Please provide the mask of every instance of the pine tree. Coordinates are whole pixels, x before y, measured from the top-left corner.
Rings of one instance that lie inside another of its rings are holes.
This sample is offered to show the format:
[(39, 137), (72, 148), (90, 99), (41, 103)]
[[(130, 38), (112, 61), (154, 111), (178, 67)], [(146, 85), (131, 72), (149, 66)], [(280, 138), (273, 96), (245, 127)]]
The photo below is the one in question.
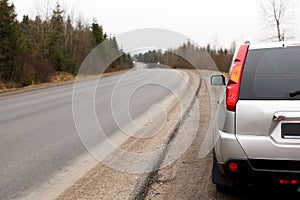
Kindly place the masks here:
[(70, 73), (75, 74), (77, 71), (75, 62), (74, 57), (75, 57), (74, 52), (74, 33), (74, 29), (72, 25), (72, 21), (70, 16), (68, 16), (66, 22), (65, 21), (64, 42), (64, 49), (63, 56), (64, 54), (63, 65), (65, 70)]
[(13, 4), (9, 4), (8, 0), (0, 0), (0, 78), (9, 81), (13, 81), (15, 76), (16, 68), (17, 57), (20, 52), (21, 47), (20, 46), (19, 27), (18, 23), (16, 19), (17, 16), (15, 12), (15, 8)]
[(92, 29), (92, 33), (94, 38), (94, 46), (96, 46), (103, 42), (105, 39), (105, 37), (103, 33), (103, 29), (102, 26), (101, 26), (95, 21), (94, 21), (91, 28)]
[(53, 12), (52, 17), (50, 22), (51, 26), (51, 29), (49, 35), (49, 47), (48, 45), (49, 53), (49, 58), (52, 63), (57, 71), (64, 71), (65, 69), (63, 64), (64, 40), (64, 24), (63, 15), (64, 11), (63, 10), (62, 11), (60, 6), (57, 2), (56, 8)]
[(23, 44), (24, 52), (29, 53), (31, 53), (34, 47), (35, 43), (34, 38), (34, 34), (35, 34), (32, 27), (33, 22), (29, 19), (28, 15), (24, 15), (23, 18), (22, 22), (20, 24), (21, 33), (23, 41)]

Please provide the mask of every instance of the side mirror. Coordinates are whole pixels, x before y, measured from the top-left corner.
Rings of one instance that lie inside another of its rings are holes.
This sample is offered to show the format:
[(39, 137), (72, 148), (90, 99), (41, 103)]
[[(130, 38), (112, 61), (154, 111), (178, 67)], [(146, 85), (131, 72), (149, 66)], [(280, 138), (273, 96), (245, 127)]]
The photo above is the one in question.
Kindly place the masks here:
[(215, 75), (211, 77), (211, 84), (217, 86), (225, 86), (226, 84), (226, 80), (224, 76), (222, 75)]

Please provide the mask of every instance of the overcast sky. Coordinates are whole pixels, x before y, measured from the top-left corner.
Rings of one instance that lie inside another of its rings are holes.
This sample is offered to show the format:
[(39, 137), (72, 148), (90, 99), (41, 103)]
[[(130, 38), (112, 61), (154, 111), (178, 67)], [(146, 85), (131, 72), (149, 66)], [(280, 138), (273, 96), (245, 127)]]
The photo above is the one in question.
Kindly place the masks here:
[[(58, 0), (67, 12), (72, 13), (76, 16), (83, 16), (89, 23), (95, 18), (103, 27), (105, 31), (109, 34), (115, 35), (136, 29), (145, 28), (159, 28), (168, 29), (183, 34), (201, 46), (210, 43), (214, 45), (229, 47), (232, 41), (242, 42), (248, 40), (254, 43), (263, 40), (265, 36), (265, 32), (262, 28), (262, 17), (259, 11), (260, 7), (259, 2), (264, 0), (150, 0), (147, 1), (143, 0)], [(12, 0), (16, 6), (17, 14), (21, 16), (27, 14), (32, 17), (43, 12), (46, 0)], [(294, 31), (295, 39), (300, 40), (300, 30), (298, 25), (300, 21), (300, 3), (298, 0), (294, 3), (296, 27)]]

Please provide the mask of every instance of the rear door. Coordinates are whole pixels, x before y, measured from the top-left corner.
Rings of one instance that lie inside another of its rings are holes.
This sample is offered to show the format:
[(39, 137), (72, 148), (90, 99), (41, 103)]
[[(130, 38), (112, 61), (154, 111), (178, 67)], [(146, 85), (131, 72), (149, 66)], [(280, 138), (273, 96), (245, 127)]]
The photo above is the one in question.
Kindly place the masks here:
[(250, 159), (269, 159), (292, 160), (300, 160), (300, 80), (300, 47), (289, 47), (287, 48), (275, 48), (269, 49), (249, 50), (246, 61), (242, 77), (240, 89), (239, 100), (237, 104), (236, 117), (236, 134), (239, 141), (245, 152)]

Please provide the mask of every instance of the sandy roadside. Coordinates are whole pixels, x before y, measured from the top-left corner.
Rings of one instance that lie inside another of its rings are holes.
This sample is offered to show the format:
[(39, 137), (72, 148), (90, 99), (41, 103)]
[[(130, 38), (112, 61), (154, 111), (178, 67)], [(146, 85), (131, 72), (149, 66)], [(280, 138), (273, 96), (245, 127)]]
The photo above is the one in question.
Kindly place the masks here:
[[(197, 99), (200, 109), (201, 117), (200, 115), (199, 128), (196, 137), (191, 145), (184, 155), (170, 166), (164, 169), (160, 170), (154, 178), (151, 186), (145, 199), (149, 200), (166, 199), (216, 199), (215, 187), (211, 182), (211, 175), (212, 159), (211, 154), (200, 160), (199, 153), (200, 149), (208, 129), (211, 117), (211, 113), (210, 98), (205, 84), (203, 84)], [(182, 127), (179, 133), (184, 135), (188, 132), (192, 123), (197, 107), (194, 105), (190, 113), (190, 117), (185, 124), (186, 128)]]

